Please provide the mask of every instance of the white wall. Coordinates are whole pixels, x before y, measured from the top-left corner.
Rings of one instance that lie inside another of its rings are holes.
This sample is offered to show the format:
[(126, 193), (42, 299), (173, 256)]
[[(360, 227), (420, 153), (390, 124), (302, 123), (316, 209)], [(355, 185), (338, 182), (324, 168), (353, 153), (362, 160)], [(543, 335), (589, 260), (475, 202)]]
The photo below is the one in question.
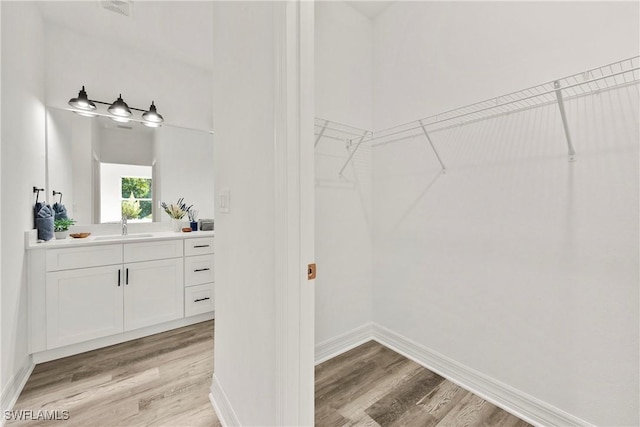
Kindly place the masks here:
[(216, 189), (229, 189), (231, 202), (229, 215), (216, 212), (216, 290), (215, 375), (241, 425), (274, 425), (276, 420), (276, 363), (275, 320), (274, 195), (274, 117), (275, 47), (273, 22), (274, 6), (269, 2), (215, 2), (214, 7), (214, 114), (216, 131), (214, 135), (214, 168)]
[[(4, 399), (1, 398), (4, 392), (3, 381), (4, 376), (2, 367), (1, 356), (0, 357), (0, 410), (4, 410), (5, 406)], [(0, 295), (0, 354), (2, 353), (3, 333), (3, 313), (1, 299)], [(2, 137), (1, 139), (2, 131), (2, 102), (0, 102), (0, 166), (2, 159)], [(3, 268), (2, 251), (2, 245), (0, 244), (0, 290), (2, 287), (2, 272)], [(2, 98), (2, 86), (1, 82), (2, 76), (2, 56), (0, 53), (0, 101)], [(2, 174), (0, 171), (0, 194), (1, 196), (2, 180)], [(0, 30), (0, 52), (1, 54), (2, 38), (2, 33)], [(2, 21), (2, 8), (0, 5), (0, 24)], [(2, 227), (0, 226), (0, 242), (2, 241)], [(0, 208), (0, 224), (2, 223), (2, 211)]]
[(42, 22), (32, 2), (2, 2), (2, 53), (2, 132), (1, 136), (2, 214), (1, 232), (2, 260), (1, 293), (2, 315), (1, 369), (2, 373), (2, 410), (19, 386), (16, 376), (27, 373), (30, 364), (27, 342), (27, 300), (24, 245), (24, 232), (34, 227), (32, 209), (35, 197), (32, 191), (33, 186), (43, 187), (45, 182), (44, 142), (45, 134), (43, 40)]
[[(371, 147), (366, 143), (362, 145), (344, 173), (345, 178), (339, 178), (338, 173), (349, 155), (345, 143), (324, 137), (315, 149), (316, 191), (316, 260), (319, 270), (316, 294), (316, 343), (323, 343), (371, 322), (372, 243), (371, 238), (372, 215), (371, 208)], [(316, 116), (367, 129), (372, 129), (372, 22), (343, 2), (317, 2), (315, 6), (315, 72)], [(342, 134), (345, 138), (353, 135)]]
[(78, 224), (90, 224), (99, 219), (99, 210), (94, 213), (94, 200), (99, 194), (93, 184), (94, 167), (99, 158), (100, 149), (99, 140), (99, 128), (96, 122), (80, 116), (72, 115), (71, 126), (71, 158), (72, 168), (70, 172), (72, 179), (72, 188), (73, 200), (69, 207), (69, 216), (76, 220)]
[[(144, 129), (139, 130), (114, 128), (100, 128), (99, 137), (100, 154), (99, 158), (101, 162), (151, 166), (153, 161), (154, 143), (153, 133), (149, 132)], [(144, 126), (139, 124), (134, 124), (135, 127), (144, 128)]]
[(398, 1), (377, 17), (374, 23), (374, 122), (377, 130), (414, 120), (496, 96), (519, 90), (638, 54), (638, 9), (633, 2), (517, 2), (414, 2)]
[[(440, 177), (439, 167), (424, 139), (417, 139), (374, 147), (374, 321), (394, 332), (485, 375), (596, 425), (638, 425), (638, 321), (638, 190), (638, 86), (569, 101), (567, 111), (579, 160), (570, 164), (556, 105), (433, 133), (432, 137), (449, 171)], [(393, 125), (638, 54), (638, 3), (396, 3), (374, 23), (374, 114), (376, 127)]]
[(75, 97), (84, 84), (90, 98), (106, 102), (114, 101), (120, 92), (130, 107), (146, 109), (154, 99), (159, 112), (169, 124), (204, 130), (212, 129), (211, 100), (212, 83), (210, 71), (167, 59), (162, 56), (133, 49), (129, 47), (99, 40), (88, 35), (82, 35), (48, 22), (46, 28), (46, 99), (47, 105), (66, 108), (68, 99)]
[[(212, 160), (214, 156), (213, 136), (208, 132), (164, 126), (161, 131), (156, 133), (157, 174), (161, 183), (158, 188), (158, 200), (168, 203), (174, 203), (180, 198), (184, 198), (186, 203), (199, 211), (198, 219), (214, 219), (214, 176)], [(160, 211), (160, 220), (169, 222), (171, 217)], [(183, 221), (189, 221), (186, 216)]]
[(372, 96), (373, 34), (371, 21), (344, 2), (315, 2), (315, 45), (316, 73), (315, 77), (316, 95), (316, 116), (331, 120), (342, 121), (346, 124), (365, 129), (371, 129), (372, 125), (373, 100)]
[(74, 202), (73, 187), (74, 183), (73, 174), (73, 148), (72, 123), (73, 115), (67, 111), (56, 109), (48, 109), (46, 113), (47, 128), (46, 132), (47, 143), (47, 171), (48, 177), (47, 188), (47, 195), (51, 204), (60, 200), (60, 195), (53, 197), (52, 191), (62, 192), (62, 202), (67, 208), (68, 217), (75, 218), (73, 210)]

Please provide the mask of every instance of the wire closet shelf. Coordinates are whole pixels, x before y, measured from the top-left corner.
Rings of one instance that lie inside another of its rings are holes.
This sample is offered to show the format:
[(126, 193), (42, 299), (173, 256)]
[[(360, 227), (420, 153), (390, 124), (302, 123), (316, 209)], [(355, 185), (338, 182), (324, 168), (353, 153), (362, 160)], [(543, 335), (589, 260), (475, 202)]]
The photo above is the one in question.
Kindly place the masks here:
[(315, 118), (315, 140), (314, 147), (317, 147), (321, 140), (324, 138), (344, 143), (349, 154), (338, 174), (341, 176), (362, 143), (366, 141), (370, 141), (373, 137), (373, 132), (370, 130), (363, 129), (334, 121), (319, 118)]
[(424, 135), (424, 130), (432, 132), (529, 109), (556, 103), (629, 85), (638, 84), (640, 80), (640, 56), (626, 59), (525, 89), (496, 97), (399, 125), (377, 131), (371, 141), (375, 145), (395, 142)]
[(340, 172), (340, 176), (362, 142), (366, 141), (374, 145), (393, 143), (422, 136), (426, 137), (444, 172), (445, 167), (429, 135), (433, 132), (530, 109), (557, 103), (561, 114), (569, 151), (570, 159), (574, 159), (575, 151), (573, 147), (564, 108), (564, 101), (640, 83), (640, 56), (635, 56), (535, 86), (468, 105), (374, 132), (369, 131), (333, 121), (319, 118), (315, 118), (315, 147), (323, 137), (347, 142), (348, 148), (354, 140), (358, 141)]

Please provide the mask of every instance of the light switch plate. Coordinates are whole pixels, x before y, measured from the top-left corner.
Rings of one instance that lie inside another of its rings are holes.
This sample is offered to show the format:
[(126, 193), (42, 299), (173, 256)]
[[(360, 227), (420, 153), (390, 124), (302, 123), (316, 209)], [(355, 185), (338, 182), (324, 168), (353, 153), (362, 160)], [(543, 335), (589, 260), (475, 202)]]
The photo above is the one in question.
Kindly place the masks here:
[(226, 190), (222, 190), (219, 195), (218, 202), (218, 211), (221, 213), (230, 213), (230, 192), (227, 188)]

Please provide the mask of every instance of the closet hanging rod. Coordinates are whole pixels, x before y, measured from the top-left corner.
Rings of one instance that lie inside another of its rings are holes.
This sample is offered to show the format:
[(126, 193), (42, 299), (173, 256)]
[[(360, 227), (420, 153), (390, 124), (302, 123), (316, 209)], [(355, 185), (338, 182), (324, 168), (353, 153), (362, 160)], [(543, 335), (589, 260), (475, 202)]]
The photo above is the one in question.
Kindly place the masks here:
[[(359, 131), (360, 132), (354, 132), (347, 130), (334, 128), (317, 124), (315, 124), (315, 126), (321, 128), (326, 130), (324, 131), (332, 131), (340, 133), (343, 133), (355, 136), (362, 136), (362, 132), (366, 131), (364, 129)], [(320, 133), (316, 133), (316, 136), (320, 135)]]
[[(441, 119), (437, 118), (451, 112), (458, 111), (476, 105), (489, 102), (495, 99), (503, 98), (522, 91), (516, 92), (490, 99), (464, 107), (452, 110), (422, 119), (422, 121), (435, 118), (435, 121), (425, 122), (423, 126), (428, 126), (453, 120), (459, 118), (495, 109), (527, 100), (538, 98), (548, 95), (555, 94), (556, 89), (551, 89), (543, 92), (512, 100), (498, 104), (471, 111), (458, 114), (457, 115)], [(640, 70), (639, 66), (634, 68), (580, 82), (565, 86), (560, 87), (561, 90), (565, 90), (610, 78), (620, 75), (631, 73)], [(409, 131), (421, 129), (420, 123), (412, 127), (378, 136), (368, 140), (371, 142), (384, 139), (392, 136), (401, 134)], [(383, 132), (405, 126), (421, 122), (419, 121), (414, 121), (380, 131), (378, 132)], [(616, 87), (637, 82), (637, 80), (631, 82), (627, 82), (614, 86)], [(590, 92), (596, 92), (603, 89), (597, 89)], [(503, 113), (513, 112), (518, 110), (511, 110)], [(543, 104), (535, 104), (530, 106), (538, 106)]]
[(327, 138), (342, 142), (344, 142), (349, 138), (342, 138), (330, 135), (329, 135), (317, 133), (313, 134), (317, 137), (319, 136), (323, 138)]
[[(319, 118), (317, 117), (316, 116), (315, 121), (320, 121), (325, 122), (323, 121), (329, 122), (326, 124), (335, 124), (359, 131), (360, 133), (355, 134), (357, 135), (361, 135), (361, 133), (365, 131), (370, 132), (366, 129), (365, 129), (350, 125), (342, 123), (337, 121)], [(316, 122), (315, 125), (321, 127), (324, 125), (321, 122), (320, 124)]]

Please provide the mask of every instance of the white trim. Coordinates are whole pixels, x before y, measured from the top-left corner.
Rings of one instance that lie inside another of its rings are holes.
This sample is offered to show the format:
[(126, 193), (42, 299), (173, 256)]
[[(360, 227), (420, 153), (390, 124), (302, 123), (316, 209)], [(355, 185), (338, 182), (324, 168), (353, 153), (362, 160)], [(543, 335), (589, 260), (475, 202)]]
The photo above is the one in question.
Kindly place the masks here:
[(301, 22), (313, 23), (313, 5), (302, 5), (299, 1), (273, 2), (274, 46), (275, 55), (274, 66), (274, 173), (275, 237), (274, 246), (275, 268), (275, 379), (275, 424), (280, 425), (312, 425), (314, 420), (314, 373), (313, 369), (314, 353), (314, 295), (307, 280), (306, 265), (313, 258), (314, 236), (313, 205), (313, 152), (312, 148), (313, 100), (312, 75), (313, 69), (313, 26), (301, 27)]
[[(0, 400), (1, 402), (2, 414), (7, 410), (11, 410), (14, 406), (33, 370), (35, 366), (32, 356), (28, 356), (25, 360), (24, 364), (8, 383), (6, 388), (2, 391)], [(4, 426), (6, 421), (3, 416), (0, 422), (0, 426)]]
[(290, 25), (292, 2), (287, 1), (273, 3), (274, 50), (275, 54), (274, 67), (274, 193), (275, 219), (274, 223), (275, 301), (275, 425), (299, 425), (299, 358), (300, 352), (299, 305), (299, 281), (295, 269), (299, 264), (300, 257), (299, 236), (299, 214), (298, 207), (300, 199), (299, 188), (299, 158), (292, 140), (297, 134), (298, 120), (293, 113), (297, 108), (297, 97), (291, 95), (297, 90), (297, 73), (291, 67), (296, 55), (296, 49), (291, 45), (296, 42), (291, 33), (295, 31)]
[(342, 334), (319, 343), (315, 347), (315, 363), (316, 365), (333, 358), (358, 346), (374, 339), (373, 334), (373, 323), (367, 323)]
[(374, 340), (412, 360), (467, 390), (522, 419), (532, 424), (542, 426), (591, 426), (593, 425), (560, 409), (512, 387), (434, 351), (420, 344), (379, 325), (373, 324), (373, 331)]
[(315, 160), (314, 137), (315, 95), (314, 90), (315, 80), (315, 6), (313, 1), (298, 2), (298, 71), (299, 75), (298, 90), (298, 107), (299, 133), (297, 137), (300, 155), (299, 171), (300, 179), (300, 261), (302, 265), (298, 267), (300, 276), (299, 320), (300, 324), (300, 375), (299, 384), (301, 405), (299, 415), (300, 424), (314, 425), (315, 416), (315, 280), (307, 280), (307, 265), (315, 262)]
[(216, 374), (213, 375), (212, 384), (210, 390), (209, 399), (222, 426), (240, 426), (241, 424), (229, 401), (227, 396), (218, 380)]

